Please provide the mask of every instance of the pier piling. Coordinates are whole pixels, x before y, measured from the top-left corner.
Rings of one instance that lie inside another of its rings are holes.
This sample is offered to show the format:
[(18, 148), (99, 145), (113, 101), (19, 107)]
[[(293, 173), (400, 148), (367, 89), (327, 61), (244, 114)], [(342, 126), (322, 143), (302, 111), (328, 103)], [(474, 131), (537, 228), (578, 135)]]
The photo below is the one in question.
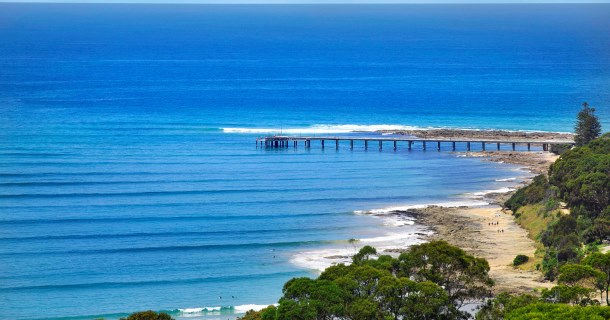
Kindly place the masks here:
[(392, 141), (393, 150), (398, 150), (398, 142), (403, 141), (408, 142), (408, 150), (412, 152), (413, 144), (421, 142), (423, 151), (427, 151), (427, 142), (435, 143), (437, 151), (441, 151), (442, 143), (447, 142), (451, 142), (452, 151), (456, 151), (456, 143), (466, 143), (466, 151), (471, 152), (471, 143), (481, 143), (481, 147), (482, 151), (486, 151), (487, 143), (496, 144), (496, 150), (501, 150), (501, 144), (510, 144), (513, 151), (516, 151), (516, 144), (527, 145), (527, 151), (532, 151), (532, 145), (541, 147), (543, 151), (549, 152), (553, 145), (574, 145), (574, 141), (564, 140), (560, 141), (552, 140), (543, 141), (537, 140), (531, 140), (527, 141), (519, 140), (504, 140), (494, 139), (481, 141), (444, 139), (442, 138), (433, 139), (422, 138), (411, 139), (409, 138), (403, 139), (392, 137), (393, 138), (375, 137), (367, 138), (351, 137), (347, 138), (335, 137), (301, 137), (279, 136), (269, 136), (271, 137), (257, 138), (255, 146), (258, 149), (260, 142), (260, 148), (271, 148), (282, 149), (289, 148), (291, 144), (295, 149), (299, 146), (299, 142), (303, 140), (303, 146), (308, 150), (311, 146), (311, 140), (320, 141), (321, 149), (324, 149), (326, 140), (335, 141), (335, 150), (339, 150), (340, 141), (349, 141), (351, 151), (354, 147), (354, 140), (363, 141), (365, 150), (368, 150), (368, 141), (377, 141), (380, 151), (383, 150), (383, 145), (384, 141)]

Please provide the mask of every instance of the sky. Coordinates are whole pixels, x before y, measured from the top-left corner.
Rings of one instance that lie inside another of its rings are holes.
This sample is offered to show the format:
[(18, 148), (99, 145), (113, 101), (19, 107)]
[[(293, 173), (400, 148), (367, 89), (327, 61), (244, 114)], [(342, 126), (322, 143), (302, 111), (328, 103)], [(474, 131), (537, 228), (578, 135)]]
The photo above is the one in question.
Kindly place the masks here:
[(318, 4), (323, 3), (610, 3), (610, 0), (0, 0), (0, 2), (38, 2), (53, 3), (57, 2), (82, 3), (214, 3), (227, 4), (242, 3), (247, 4), (270, 3), (295, 4), (299, 3), (314, 3)]

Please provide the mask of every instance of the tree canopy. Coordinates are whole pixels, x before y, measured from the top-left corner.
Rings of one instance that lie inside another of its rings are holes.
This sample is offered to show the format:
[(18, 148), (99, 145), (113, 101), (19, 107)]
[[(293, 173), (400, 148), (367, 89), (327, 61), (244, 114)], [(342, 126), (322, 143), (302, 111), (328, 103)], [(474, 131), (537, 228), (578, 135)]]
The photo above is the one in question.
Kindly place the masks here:
[(595, 109), (589, 106), (588, 102), (583, 102), (583, 107), (577, 116), (577, 122), (575, 128), (575, 141), (577, 146), (582, 146), (588, 143), (594, 139), (600, 136), (601, 132), (601, 125), (598, 119), (595, 115)]
[(316, 279), (304, 278), (294, 278), (285, 284), (277, 308), (272, 306), (256, 314), (260, 318), (252, 318), (256, 313), (250, 313), (244, 319), (286, 320), (291, 319), (303, 320), (316, 319), (326, 320), (337, 319), (361, 320), (414, 319), (462, 319), (468, 316), (461, 308), (465, 301), (480, 301), (491, 296), (490, 288), (494, 284), (488, 274), (489, 268), (487, 261), (469, 255), (462, 250), (443, 241), (434, 241), (429, 243), (414, 246), (408, 251), (396, 258), (386, 255), (378, 255), (374, 248), (365, 246), (354, 256), (352, 265), (339, 264), (328, 268)]
[(132, 314), (125, 318), (121, 318), (120, 320), (175, 320), (168, 314), (163, 312), (159, 312), (159, 313), (149, 310), (147, 311), (137, 312)]

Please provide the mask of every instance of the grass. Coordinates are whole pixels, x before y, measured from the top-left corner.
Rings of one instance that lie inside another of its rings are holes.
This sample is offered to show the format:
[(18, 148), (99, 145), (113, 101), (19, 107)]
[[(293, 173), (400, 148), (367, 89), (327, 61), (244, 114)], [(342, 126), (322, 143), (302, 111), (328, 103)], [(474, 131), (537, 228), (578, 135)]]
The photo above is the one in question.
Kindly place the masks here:
[(537, 250), (534, 257), (530, 257), (531, 259), (524, 264), (517, 267), (524, 270), (535, 270), (535, 265), (542, 262), (544, 255), (544, 247), (540, 241), (540, 235), (546, 230), (547, 226), (557, 219), (557, 214), (560, 210), (555, 210), (545, 213), (545, 206), (541, 204), (535, 204), (531, 205), (527, 205), (520, 208), (515, 215), (515, 221), (528, 232), (528, 237), (535, 241)]

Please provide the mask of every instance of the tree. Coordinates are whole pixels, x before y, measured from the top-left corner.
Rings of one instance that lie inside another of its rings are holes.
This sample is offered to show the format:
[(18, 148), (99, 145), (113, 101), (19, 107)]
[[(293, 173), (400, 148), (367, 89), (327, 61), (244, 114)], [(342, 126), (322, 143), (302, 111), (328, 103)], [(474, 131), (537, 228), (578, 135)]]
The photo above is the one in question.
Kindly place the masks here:
[(560, 304), (537, 303), (535, 304), (531, 304), (508, 313), (504, 319), (509, 320), (529, 320), (533, 319), (542, 320), (570, 319), (579, 320), (599, 320), (610, 319), (610, 307), (590, 306), (583, 307), (579, 306), (572, 306)]
[(506, 313), (508, 313), (516, 309), (538, 302), (539, 298), (535, 296), (527, 294), (519, 295), (512, 295), (503, 291), (493, 299), (488, 299), (476, 316), (476, 320), (490, 320), (503, 319)]
[(174, 320), (169, 314), (161, 312), (158, 313), (150, 310), (146, 311), (138, 312), (132, 314), (125, 318), (121, 318), (120, 320)]
[(593, 253), (584, 259), (584, 263), (596, 269), (605, 274), (605, 277), (601, 283), (603, 285), (602, 287), (606, 294), (605, 299), (606, 297), (606, 304), (610, 305), (609, 295), (608, 292), (610, 289), (610, 251), (604, 254), (597, 252), (598, 253)]
[(326, 280), (315, 280), (307, 278), (294, 278), (286, 283), (283, 290), (284, 296), (280, 299), (277, 311), (278, 319), (322, 319), (333, 319), (338, 315), (343, 314), (345, 291), (338, 286), (334, 282)]
[(451, 245), (444, 241), (434, 241), (414, 246), (407, 252), (400, 255), (399, 259), (401, 263), (400, 276), (408, 277), (420, 281), (430, 281), (440, 286), (446, 291), (451, 303), (450, 307), (455, 311), (459, 310), (466, 301), (481, 300), (491, 295), (490, 289), (494, 283), (488, 274), (490, 268), (488, 262), (484, 259), (475, 257), (467, 254), (461, 249)]
[(588, 143), (594, 139), (600, 136), (601, 132), (601, 125), (598, 119), (595, 115), (595, 109), (589, 106), (588, 102), (584, 102), (582, 110), (578, 113), (576, 126), (575, 127), (575, 141), (577, 146), (582, 146)]
[(305, 320), (315, 319), (328, 320), (408, 320), (412, 319), (433, 320), (452, 320), (465, 318), (465, 312), (458, 310), (465, 300), (473, 301), (489, 295), (492, 282), (488, 275), (489, 265), (484, 259), (479, 259), (467, 254), (462, 250), (443, 241), (434, 242), (413, 247), (397, 259), (387, 255), (376, 256), (376, 248), (365, 246), (354, 256), (352, 265), (339, 264), (328, 268), (316, 279), (302, 278), (292, 279), (285, 284), (283, 294), (275, 313), (270, 313), (268, 318), (253, 313), (249, 315), (252, 320), (286, 320), (290, 319)]

